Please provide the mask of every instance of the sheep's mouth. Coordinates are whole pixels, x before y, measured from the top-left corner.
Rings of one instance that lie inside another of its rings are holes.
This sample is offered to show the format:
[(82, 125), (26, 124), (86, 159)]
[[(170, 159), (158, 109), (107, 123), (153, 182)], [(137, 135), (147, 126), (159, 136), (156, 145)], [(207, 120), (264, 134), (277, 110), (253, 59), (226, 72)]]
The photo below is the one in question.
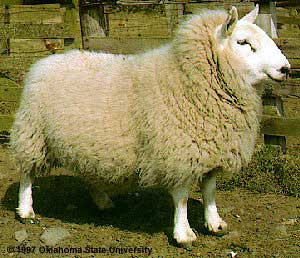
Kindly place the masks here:
[(272, 80), (273, 81), (280, 82), (284, 81), (285, 77), (283, 78), (275, 78), (268, 74), (267, 73), (268, 78)]
[(287, 75), (285, 74), (279, 73), (276, 75), (271, 75), (270, 73), (266, 73), (266, 74), (268, 77), (269, 78), (274, 81), (279, 82), (281, 82), (285, 80), (286, 78), (287, 80)]

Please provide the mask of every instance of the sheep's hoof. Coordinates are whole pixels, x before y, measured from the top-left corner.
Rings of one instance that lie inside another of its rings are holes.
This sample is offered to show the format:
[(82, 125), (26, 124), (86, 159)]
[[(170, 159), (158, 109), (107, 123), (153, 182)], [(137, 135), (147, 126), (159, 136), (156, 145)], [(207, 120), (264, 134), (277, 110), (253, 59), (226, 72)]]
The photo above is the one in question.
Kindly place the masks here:
[(188, 227), (181, 230), (175, 231), (174, 234), (174, 239), (176, 240), (177, 246), (182, 247), (187, 250), (192, 249), (193, 242), (196, 241), (197, 237), (195, 233), (191, 228)]
[(15, 216), (17, 220), (23, 224), (40, 224), (40, 220), (36, 218), (23, 218), (17, 213), (16, 212), (16, 216)]
[(228, 228), (227, 223), (220, 218), (221, 219), (217, 222), (219, 223), (205, 223), (205, 226), (210, 234), (217, 236), (222, 236), (227, 234), (228, 232)]
[(31, 218), (23, 218), (19, 217), (18, 220), (23, 224), (40, 224), (40, 221), (38, 219), (34, 218), (35, 219)]

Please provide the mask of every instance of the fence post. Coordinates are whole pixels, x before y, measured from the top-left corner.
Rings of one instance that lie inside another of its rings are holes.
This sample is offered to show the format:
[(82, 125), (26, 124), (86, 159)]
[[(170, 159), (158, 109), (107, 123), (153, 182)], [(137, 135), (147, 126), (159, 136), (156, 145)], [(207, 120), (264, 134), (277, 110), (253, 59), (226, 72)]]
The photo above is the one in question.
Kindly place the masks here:
[(270, 37), (274, 38), (278, 38), (277, 31), (277, 27), (276, 8), (276, 3), (272, 1), (268, 0), (262, 0), (264, 1), (260, 1), (260, 11), (256, 21), (256, 24), (262, 28)]
[(83, 48), (85, 49), (89, 49), (89, 38), (94, 37), (101, 38), (105, 37), (108, 32), (107, 27), (107, 19), (105, 12), (105, 8), (101, 2), (96, 2), (90, 3), (86, 1), (82, 1), (80, 7), (80, 13), (81, 27), (83, 43)]
[[(277, 31), (276, 3), (271, 0), (262, 0), (259, 2), (260, 6), (260, 11), (256, 23), (259, 26), (272, 38), (278, 38)], [(267, 95), (263, 95), (263, 105), (267, 106), (271, 106), (275, 107), (276, 112), (278, 116), (284, 116), (283, 103), (281, 97), (277, 96)], [(280, 145), (284, 154), (286, 151), (286, 136), (280, 136), (270, 135), (264, 134), (264, 144)]]
[(165, 6), (166, 16), (168, 20), (168, 32), (170, 36), (173, 36), (175, 30), (174, 30), (178, 25), (182, 18), (184, 11), (184, 3), (180, 2), (179, 0), (175, 0), (175, 1), (171, 3), (168, 1), (165, 2), (164, 5)]

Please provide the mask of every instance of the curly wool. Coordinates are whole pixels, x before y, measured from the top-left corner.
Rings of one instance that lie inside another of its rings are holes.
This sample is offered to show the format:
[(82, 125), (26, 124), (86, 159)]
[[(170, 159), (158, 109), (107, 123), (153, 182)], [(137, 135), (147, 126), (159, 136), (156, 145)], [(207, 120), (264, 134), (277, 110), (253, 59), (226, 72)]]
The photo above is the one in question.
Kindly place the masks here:
[(89, 182), (100, 182), (103, 186), (120, 185), (129, 185), (129, 187), (158, 185), (172, 188), (191, 180), (197, 181), (206, 173), (215, 168), (221, 168), (226, 172), (236, 172), (250, 161), (259, 127), (257, 115), (260, 111), (260, 99), (255, 90), (242, 76), (239, 69), (242, 65), (237, 57), (229, 50), (220, 51), (214, 35), (217, 26), (225, 22), (227, 13), (219, 11), (209, 11), (193, 17), (180, 27), (175, 38), (171, 44), (143, 54), (129, 56), (77, 51), (52, 56), (40, 61), (33, 66), (26, 79), (21, 103), (11, 135), (11, 144), (20, 167), (26, 173), (33, 172), (39, 175), (56, 166), (63, 166), (77, 173)]

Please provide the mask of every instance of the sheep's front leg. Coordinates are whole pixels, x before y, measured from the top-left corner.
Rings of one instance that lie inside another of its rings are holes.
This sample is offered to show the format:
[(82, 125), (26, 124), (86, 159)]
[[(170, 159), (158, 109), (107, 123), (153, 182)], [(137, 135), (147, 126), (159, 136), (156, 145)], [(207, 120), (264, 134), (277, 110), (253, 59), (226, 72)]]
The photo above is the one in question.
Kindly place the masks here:
[[(22, 173), (21, 176), (20, 180), (19, 195), (19, 204), (17, 209), (17, 212), (21, 219), (24, 219), (24, 221), (27, 219), (34, 219), (35, 218), (35, 214), (32, 205), (33, 205), (32, 192), (32, 187), (33, 179), (30, 173)], [(32, 223), (34, 221), (33, 220), (30, 222)]]
[(226, 232), (227, 228), (227, 223), (224, 221), (222, 219), (219, 215), (217, 210), (215, 198), (216, 186), (216, 171), (212, 171), (203, 177), (201, 187), (202, 192), (203, 196), (204, 214), (204, 219), (206, 228), (212, 233), (215, 234), (221, 234)]
[(182, 244), (191, 243), (191, 242), (196, 240), (196, 236), (192, 229), (190, 227), (187, 216), (187, 205), (189, 188), (187, 186), (186, 188), (182, 187), (184, 188), (179, 188), (171, 190), (171, 195), (172, 195), (175, 208), (174, 221), (174, 228), (173, 233), (174, 239), (178, 242), (176, 243)]

